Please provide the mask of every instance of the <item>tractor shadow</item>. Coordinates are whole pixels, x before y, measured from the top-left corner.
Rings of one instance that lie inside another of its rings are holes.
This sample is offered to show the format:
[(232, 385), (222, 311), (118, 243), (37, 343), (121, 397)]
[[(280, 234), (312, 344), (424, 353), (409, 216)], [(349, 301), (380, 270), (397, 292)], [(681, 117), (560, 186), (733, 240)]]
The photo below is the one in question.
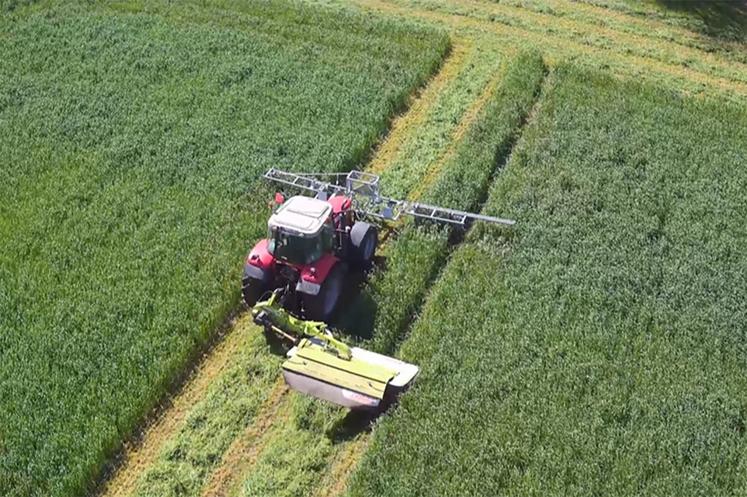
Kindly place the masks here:
[(326, 433), (327, 438), (334, 444), (350, 441), (363, 432), (370, 432), (374, 422), (381, 414), (358, 411), (349, 411), (345, 416), (334, 424)]
[(364, 271), (351, 271), (343, 290), (343, 294), (337, 308), (329, 323), (332, 328), (356, 340), (368, 340), (373, 337), (375, 320), (378, 310), (378, 306), (372, 296), (365, 288), (373, 271), (385, 271), (387, 264), (387, 256), (375, 256), (372, 266)]
[(366, 432), (370, 432), (375, 421), (397, 405), (399, 398), (393, 398), (383, 401), (387, 404), (381, 410), (372, 412), (368, 411), (358, 411), (352, 410), (348, 411), (346, 415), (335, 423), (327, 430), (326, 435), (331, 442), (335, 444), (352, 440), (360, 434)]

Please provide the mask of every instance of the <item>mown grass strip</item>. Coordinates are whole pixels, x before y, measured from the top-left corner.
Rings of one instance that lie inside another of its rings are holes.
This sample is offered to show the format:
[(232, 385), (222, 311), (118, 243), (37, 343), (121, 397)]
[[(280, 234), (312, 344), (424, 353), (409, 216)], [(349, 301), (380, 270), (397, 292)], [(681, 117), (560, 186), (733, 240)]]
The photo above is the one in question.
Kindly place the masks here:
[(241, 435), (236, 438), (223, 456), (220, 464), (212, 473), (209, 481), (202, 491), (202, 497), (223, 497), (236, 494), (238, 486), (242, 483), (240, 479), (256, 462), (257, 458), (271, 438), (278, 435), (278, 427), (288, 421), (289, 415), (289, 403), (287, 399), (288, 388), (282, 378), (278, 377), (270, 395), (254, 420)]
[(397, 157), (402, 153), (402, 149), (410, 138), (413, 129), (421, 125), (434, 110), (435, 103), (441, 96), (445, 88), (453, 83), (455, 78), (461, 73), (473, 50), (471, 43), (466, 40), (458, 39), (452, 40), (450, 51), (437, 74), (419, 94), (414, 97), (414, 101), (409, 107), (408, 111), (394, 120), (390, 132), (376, 150), (373, 158), (366, 168), (368, 172), (379, 174), (388, 170)]
[(530, 31), (564, 38), (597, 47), (615, 50), (633, 55), (650, 58), (664, 63), (683, 66), (708, 74), (742, 82), (747, 81), (747, 65), (724, 58), (718, 54), (661, 40), (572, 19), (504, 4), (487, 3), (477, 0), (454, 0), (446, 4), (439, 2), (418, 0), (417, 5), (433, 10), (447, 12), (517, 27)]
[(580, 0), (584, 3), (610, 10), (614, 10), (628, 15), (643, 18), (654, 19), (665, 24), (688, 29), (727, 42), (747, 42), (747, 20), (744, 6), (738, 1), (679, 2), (675, 1), (662, 1), (640, 2), (628, 0)]
[(246, 341), (246, 333), (255, 333), (251, 326), (246, 326), (246, 321), (232, 320), (226, 323), (225, 336), (216, 336), (217, 343), (213, 347), (206, 350), (204, 356), (187, 375), (172, 397), (166, 400), (158, 407), (153, 419), (148, 420), (137, 438), (127, 443), (118, 459), (112, 462), (110, 474), (103, 475), (103, 481), (100, 492), (103, 497), (125, 497), (131, 495), (139, 477), (146, 468), (155, 461), (165, 445), (177, 432), (196, 403), (203, 398), (213, 382), (225, 372), (227, 365), (236, 360)]
[(492, 229), (474, 230), (455, 254), (434, 288), (408, 342), (402, 348), (402, 358), (425, 366), (417, 384), (403, 399), (398, 410), (379, 424), (371, 447), (354, 476), (350, 495), (592, 495), (597, 494), (718, 495), (743, 486), (745, 388), (743, 335), (745, 282), (743, 246), (747, 240), (742, 220), (747, 211), (744, 149), (747, 115), (744, 110), (719, 100), (707, 101), (677, 97), (647, 85), (621, 83), (607, 76), (563, 65), (542, 104), (542, 110), (517, 147), (506, 170), (492, 188), (485, 212), (513, 215), (521, 221), (510, 244)]
[(252, 325), (250, 315), (245, 315), (244, 325), (249, 329), (239, 354), (235, 355), (223, 374), (216, 378), (204, 397), (191, 407), (181, 427), (165, 444), (157, 459), (141, 471), (132, 496), (141, 496), (198, 495), (203, 483), (220, 461), (226, 449), (241, 431), (242, 426), (252, 424), (262, 413), (262, 407), (273, 395), (273, 384), (277, 377), (280, 359), (271, 353), (262, 334)]
[(356, 0), (358, 4), (376, 11), (400, 17), (421, 19), (439, 26), (445, 26), (465, 37), (476, 36), (485, 39), (485, 43), (502, 44), (509, 47), (522, 48), (532, 47), (543, 51), (550, 66), (569, 59), (592, 69), (605, 69), (630, 79), (642, 79), (659, 83), (688, 94), (699, 94), (716, 93), (720, 96), (742, 103), (747, 93), (747, 84), (721, 77), (714, 76), (682, 66), (673, 65), (646, 57), (619, 52), (609, 48), (604, 48), (546, 33), (541, 34), (519, 27), (425, 9), (421, 7), (399, 2), (395, 3), (378, 0)]
[(743, 63), (747, 62), (747, 56), (744, 52), (744, 43), (725, 40), (704, 34), (690, 27), (677, 26), (652, 16), (638, 16), (626, 14), (620, 11), (576, 1), (562, 0), (540, 0), (536, 2), (528, 2), (521, 0), (506, 0), (502, 2), (516, 7), (568, 18), (607, 27), (635, 35), (653, 38), (701, 50), (707, 52), (715, 52), (728, 59)]

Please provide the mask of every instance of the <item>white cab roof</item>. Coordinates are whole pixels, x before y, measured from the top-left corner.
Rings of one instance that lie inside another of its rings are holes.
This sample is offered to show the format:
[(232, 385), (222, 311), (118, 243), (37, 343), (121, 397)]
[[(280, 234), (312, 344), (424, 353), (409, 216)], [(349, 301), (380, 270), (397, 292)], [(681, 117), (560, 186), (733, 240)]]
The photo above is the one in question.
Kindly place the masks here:
[(332, 207), (328, 202), (321, 200), (304, 196), (294, 196), (284, 202), (270, 218), (268, 224), (270, 228), (274, 228), (278, 227), (291, 230), (301, 235), (316, 235), (322, 227), (330, 215)]

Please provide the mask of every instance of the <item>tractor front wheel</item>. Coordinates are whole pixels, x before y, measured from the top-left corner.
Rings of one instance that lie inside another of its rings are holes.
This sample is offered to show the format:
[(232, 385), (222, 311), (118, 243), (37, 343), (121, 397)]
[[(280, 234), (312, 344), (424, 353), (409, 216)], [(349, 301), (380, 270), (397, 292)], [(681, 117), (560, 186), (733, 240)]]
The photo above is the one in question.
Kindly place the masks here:
[(347, 273), (347, 269), (344, 263), (337, 263), (332, 269), (322, 284), (318, 294), (316, 295), (304, 295), (305, 318), (309, 320), (320, 321), (327, 321), (334, 311), (341, 297), (344, 285), (344, 279)]

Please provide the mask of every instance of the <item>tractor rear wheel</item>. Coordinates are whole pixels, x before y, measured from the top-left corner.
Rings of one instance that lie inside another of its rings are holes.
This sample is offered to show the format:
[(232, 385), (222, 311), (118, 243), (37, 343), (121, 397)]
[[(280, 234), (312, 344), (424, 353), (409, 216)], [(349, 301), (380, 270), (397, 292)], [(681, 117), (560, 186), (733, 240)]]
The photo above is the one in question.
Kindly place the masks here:
[(372, 263), (378, 242), (378, 231), (376, 227), (365, 222), (356, 222), (353, 226), (350, 232), (350, 242), (352, 251), (353, 261), (365, 267)]
[(304, 295), (305, 318), (309, 320), (320, 321), (327, 321), (336, 308), (342, 294), (344, 286), (344, 280), (347, 273), (347, 268), (345, 264), (338, 262), (331, 270), (322, 285), (317, 295)]

